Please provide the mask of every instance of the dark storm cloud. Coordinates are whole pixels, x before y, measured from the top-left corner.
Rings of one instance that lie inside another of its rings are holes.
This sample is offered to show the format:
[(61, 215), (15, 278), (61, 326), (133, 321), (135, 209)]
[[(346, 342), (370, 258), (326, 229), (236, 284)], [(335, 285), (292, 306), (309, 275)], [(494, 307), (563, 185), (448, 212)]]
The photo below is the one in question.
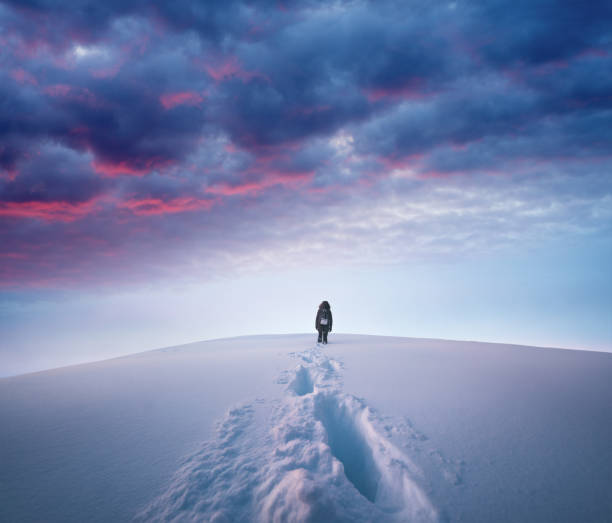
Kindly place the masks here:
[(403, 105), (393, 112), (372, 120), (362, 127), (358, 144), (361, 149), (373, 151), (384, 156), (401, 157), (425, 152), (441, 144), (449, 144), (462, 145), (490, 135), (499, 136), (516, 130), (528, 121), (535, 101), (529, 92), (515, 92), (500, 85), (485, 86), (476, 84), (467, 86), (432, 100)]
[(607, 0), (596, 0), (586, 3), (567, 1), (546, 0), (535, 2), (521, 0), (510, 4), (501, 0), (481, 2), (467, 8), (471, 16), (461, 21), (461, 25), (473, 35), (472, 49), (493, 65), (502, 66), (520, 63), (535, 65), (569, 59), (589, 49), (610, 45), (609, 21), (612, 17), (612, 5)]
[[(55, 72), (54, 84), (39, 87), (46, 92), (44, 117), (27, 131), (95, 151), (99, 165), (120, 163), (131, 172), (141, 173), (179, 161), (192, 151), (207, 116), (212, 127), (228, 134), (239, 146), (250, 148), (295, 142), (335, 132), (343, 126), (364, 122), (407, 101), (429, 105), (425, 112), (394, 110), (394, 120), (410, 119), (398, 129), (397, 148), (407, 152), (435, 145), (437, 140), (464, 143), (488, 133), (503, 133), (546, 111), (559, 111), (564, 104), (607, 103), (609, 82), (592, 76), (593, 70), (574, 68), (569, 86), (555, 89), (557, 96), (537, 98), (534, 94), (552, 92), (543, 72), (525, 70), (526, 65), (577, 57), (610, 44), (601, 20), (607, 7), (597, 1), (584, 8), (561, 5), (451, 3), (437, 6), (394, 2), (280, 5), (274, 2), (192, 3), (63, 3), (30, 2), (5, 12), (9, 20), (22, 20), (12, 28), (27, 40), (29, 28), (58, 19), (66, 49), (82, 40), (107, 45), (117, 30), (117, 22), (135, 16), (161, 26), (162, 40), (149, 42), (143, 56), (131, 56), (118, 74), (105, 78), (86, 77), (81, 69)], [(522, 70), (498, 71), (521, 76), (529, 89), (517, 85), (516, 92), (504, 85), (483, 90), (478, 82), (497, 73), (496, 67), (518, 67)], [(181, 54), (168, 52), (168, 46), (181, 46), (195, 31), (201, 44)], [(6, 146), (2, 154), (5, 164), (13, 164), (19, 153)], [(54, 41), (59, 31), (46, 30), (41, 37)], [(372, 133), (370, 148), (377, 149), (380, 145)], [(604, 64), (595, 63), (592, 67), (600, 74)], [(549, 57), (546, 48), (559, 51)]]
[(239, 0), (211, 0), (204, 2), (194, 2), (190, 0), (177, 0), (172, 2), (139, 0), (128, 1), (112, 0), (101, 2), (90, 0), (30, 0), (18, 1), (10, 0), (3, 2), (9, 9), (4, 14), (5, 19), (9, 20), (13, 29), (32, 41), (43, 38), (46, 43), (58, 48), (62, 48), (70, 44), (66, 37), (82, 42), (92, 42), (104, 38), (112, 25), (119, 19), (127, 17), (138, 17), (152, 20), (162, 28), (180, 32), (187, 31), (195, 31), (202, 38), (215, 43), (222, 43), (224, 39), (231, 37), (244, 38), (247, 34), (250, 38), (264, 30), (264, 25), (269, 26), (276, 13), (285, 16), (276, 1), (247, 2)]
[(117, 91), (115, 82), (105, 80), (96, 85), (95, 96), (100, 96), (100, 102), (85, 103), (81, 100), (59, 95), (56, 102), (70, 117), (75, 129), (81, 124), (85, 129), (72, 136), (63, 137), (68, 143), (85, 149), (92, 148), (100, 165), (123, 163), (135, 170), (147, 172), (158, 167), (162, 167), (182, 158), (191, 150), (202, 128), (203, 116), (201, 109), (196, 106), (182, 106), (166, 110), (159, 101), (160, 92), (155, 92), (155, 88), (148, 88), (149, 82), (144, 82), (140, 85), (125, 85)]
[(543, 69), (523, 70), (512, 75), (494, 74), (490, 71), (456, 82), (452, 89), (433, 98), (401, 105), (395, 110), (371, 119), (357, 130), (356, 136), (360, 150), (394, 158), (426, 153), (435, 157), (439, 148), (446, 148), (448, 160), (460, 170), (467, 146), (476, 156), (463, 165), (468, 171), (474, 163), (493, 166), (498, 163), (497, 153), (510, 152), (507, 144), (512, 143), (514, 159), (564, 157), (575, 154), (579, 157), (606, 154), (612, 145), (612, 135), (609, 131), (612, 105), (612, 55), (602, 54), (579, 56), (568, 64)]
[[(175, 64), (164, 63), (170, 59), (158, 48), (158, 59), (154, 68), (144, 59), (135, 70), (127, 70), (109, 78), (98, 78), (80, 70), (52, 70), (45, 73), (46, 85), (42, 85), (43, 79), (35, 85), (26, 85), (7, 76), (0, 90), (0, 99), (4, 100), (0, 133), (4, 146), (0, 157), (5, 168), (13, 168), (17, 158), (23, 155), (41, 139), (50, 139), (82, 151), (89, 150), (95, 154), (97, 163), (112, 173), (114, 164), (122, 164), (128, 172), (145, 173), (152, 169), (176, 162), (192, 149), (202, 130), (204, 114), (199, 102), (204, 100), (196, 97), (195, 103), (164, 106), (164, 96), (171, 96), (189, 80), (193, 80), (190, 88), (198, 89), (193, 72), (184, 79)], [(166, 79), (160, 80), (160, 69), (173, 75), (174, 85)]]
[[(3, 226), (3, 279), (33, 280), (44, 257), (45, 275), (70, 274), (70, 259), (85, 271), (112, 266), (132, 268), (137, 260), (154, 259), (169, 246), (212, 245), (225, 253), (245, 253), (290, 213), (286, 236), (317, 217), (319, 204), (356, 216), (352, 205), (371, 195), (395, 194), (409, 198), (426, 178), (445, 176), (467, 177), (493, 173), (503, 175), (509, 193), (522, 175), (561, 176), (565, 184), (537, 185), (558, 194), (607, 169), (612, 137), (612, 43), (610, 2), (465, 2), (383, 1), (293, 2), (235, 0), (204, 2), (32, 0), (0, 3), (0, 221)], [(354, 224), (337, 236), (344, 239), (365, 226)], [(379, 201), (382, 222), (388, 218)], [(396, 230), (411, 229), (403, 222)]]
[(0, 73), (0, 139), (1, 143), (0, 150), (0, 168), (12, 170), (21, 156), (27, 151), (36, 146), (38, 140), (44, 136), (44, 127), (50, 123), (45, 121), (49, 112), (44, 102), (35, 89), (30, 86), (21, 86), (17, 84), (5, 73)]
[[(448, 60), (449, 44), (447, 39), (434, 35), (427, 35), (432, 27), (424, 25), (422, 13), (411, 13), (409, 9), (398, 17), (395, 9), (387, 11), (381, 3), (382, 14), (365, 4), (354, 4), (351, 8), (321, 9), (270, 36), (265, 42), (238, 45), (236, 50), (246, 70), (258, 73), (251, 82), (234, 79), (224, 87), (224, 100), (235, 105), (222, 104), (220, 120), (236, 140), (245, 145), (270, 144), (328, 134), (349, 123), (363, 121), (378, 110), (385, 107), (385, 99), (426, 96), (441, 88), (455, 66)], [(266, 127), (260, 126), (265, 119)]]
[(104, 188), (108, 185), (106, 181), (95, 175), (88, 164), (83, 162), (81, 158), (70, 150), (52, 147), (37, 151), (23, 164), (18, 176), (11, 180), (7, 179), (0, 179), (0, 202), (29, 202), (33, 201), (44, 202), (60, 201), (74, 204), (89, 200), (103, 192)]
[(517, 73), (517, 81), (541, 93), (540, 113), (576, 113), (578, 117), (591, 111), (612, 110), (612, 53), (601, 51), (588, 51), (583, 55), (570, 62), (537, 68), (523, 74)]

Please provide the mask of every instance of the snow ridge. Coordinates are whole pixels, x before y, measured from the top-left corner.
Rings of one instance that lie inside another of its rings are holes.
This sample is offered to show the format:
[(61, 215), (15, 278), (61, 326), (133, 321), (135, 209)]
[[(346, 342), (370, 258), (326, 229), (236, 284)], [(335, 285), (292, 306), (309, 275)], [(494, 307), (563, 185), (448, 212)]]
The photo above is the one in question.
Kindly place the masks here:
[(326, 356), (319, 347), (292, 354), (299, 362), (296, 368), (281, 375), (278, 382), (287, 386), (282, 400), (267, 401), (260, 399), (231, 409), (218, 426), (216, 440), (207, 443), (184, 463), (165, 492), (135, 519), (150, 521), (209, 521), (218, 523), (229, 521), (292, 522), (339, 521), (436, 521), (439, 515), (418, 482), (424, 474), (388, 437), (389, 428), (363, 400), (343, 392), (341, 372), (343, 364)]

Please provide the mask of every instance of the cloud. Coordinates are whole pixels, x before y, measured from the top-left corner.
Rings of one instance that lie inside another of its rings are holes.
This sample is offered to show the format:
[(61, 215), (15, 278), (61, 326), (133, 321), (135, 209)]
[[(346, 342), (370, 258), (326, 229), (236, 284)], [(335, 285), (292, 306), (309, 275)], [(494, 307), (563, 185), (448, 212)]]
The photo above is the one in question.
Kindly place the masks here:
[[(466, 2), (263, 2), (97, 2), (4, 2), (0, 7), (2, 71), (0, 75), (0, 221), (4, 250), (0, 262), (3, 284), (57, 284), (104, 279), (130, 281), (136, 275), (206, 273), (266, 266), (272, 255), (286, 264), (319, 260), (332, 249), (336, 259), (354, 263), (398, 261), (414, 255), (450, 255), (567, 234), (608, 234), (600, 221), (612, 189), (605, 173), (610, 171), (612, 64), (608, 3), (596, 1), (584, 6), (554, 3)], [(321, 229), (333, 239), (324, 245)], [(178, 269), (186, 259), (189, 271)]]
[(30, 151), (28, 160), (20, 164), (19, 174), (12, 179), (0, 180), (0, 194), (3, 202), (19, 203), (30, 202), (48, 202), (61, 201), (70, 204), (76, 204), (86, 202), (101, 194), (106, 184), (90, 170), (88, 157), (77, 153), (68, 148), (52, 145), (44, 145), (38, 150)]
[(558, 61), (574, 57), (587, 49), (609, 43), (607, 22), (612, 14), (610, 3), (603, 0), (596, 0), (584, 6), (570, 2), (545, 1), (536, 3), (522, 2), (511, 5), (501, 0), (491, 2), (470, 4), (470, 16), (460, 22), (468, 34), (477, 35), (474, 39), (473, 49), (485, 60), (497, 66), (503, 66), (520, 63), (536, 65)]
[(197, 106), (201, 104), (204, 99), (202, 95), (196, 92), (190, 91), (185, 91), (181, 92), (165, 93), (160, 96), (160, 101), (163, 107), (168, 110), (180, 105), (186, 105)]

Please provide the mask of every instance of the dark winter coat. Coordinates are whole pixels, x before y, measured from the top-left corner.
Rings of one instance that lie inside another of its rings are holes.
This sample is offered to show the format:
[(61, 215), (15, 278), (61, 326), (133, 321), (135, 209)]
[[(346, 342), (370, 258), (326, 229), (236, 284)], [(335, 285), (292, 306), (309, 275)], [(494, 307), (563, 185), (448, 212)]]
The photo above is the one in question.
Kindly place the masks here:
[[(316, 317), (315, 324), (315, 330), (325, 330), (332, 331), (332, 324), (333, 320), (330, 306), (328, 302), (326, 300), (320, 304)], [(328, 325), (321, 325), (320, 322), (322, 311), (324, 309), (328, 310), (327, 311)]]

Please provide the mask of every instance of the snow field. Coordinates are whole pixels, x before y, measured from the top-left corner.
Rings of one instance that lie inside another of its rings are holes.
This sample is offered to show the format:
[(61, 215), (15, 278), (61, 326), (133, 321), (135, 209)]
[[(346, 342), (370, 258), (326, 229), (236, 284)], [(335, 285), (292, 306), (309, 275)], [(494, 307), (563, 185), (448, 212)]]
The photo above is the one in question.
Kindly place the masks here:
[(417, 481), (424, 476), (420, 469), (386, 437), (385, 432), (401, 431), (401, 426), (384, 425), (364, 400), (343, 392), (342, 363), (330, 358), (318, 347), (291, 354), (300, 362), (293, 370), (282, 372), (277, 383), (286, 386), (285, 395), (279, 400), (258, 399), (230, 410), (219, 424), (216, 438), (204, 445), (200, 451), (187, 459), (165, 492), (139, 515), (140, 520), (272, 521), (436, 521), (438, 513)]
[(37, 521), (58, 522), (198, 521), (426, 521), (593, 523), (612, 521), (612, 416), (612, 354), (456, 341), (335, 334), (329, 346), (313, 347), (314, 334), (255, 336), (198, 342), (95, 363), (0, 379), (0, 521), (15, 523)]

